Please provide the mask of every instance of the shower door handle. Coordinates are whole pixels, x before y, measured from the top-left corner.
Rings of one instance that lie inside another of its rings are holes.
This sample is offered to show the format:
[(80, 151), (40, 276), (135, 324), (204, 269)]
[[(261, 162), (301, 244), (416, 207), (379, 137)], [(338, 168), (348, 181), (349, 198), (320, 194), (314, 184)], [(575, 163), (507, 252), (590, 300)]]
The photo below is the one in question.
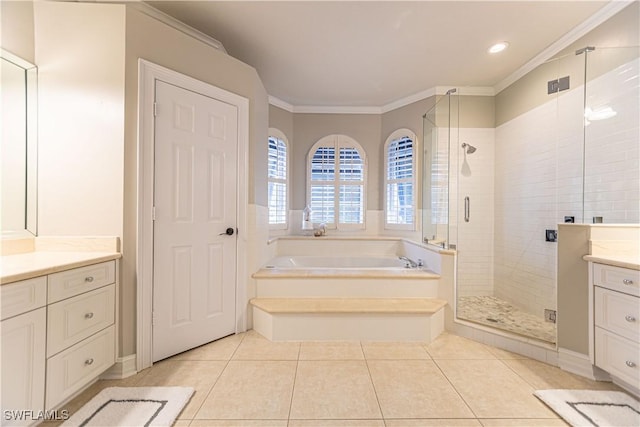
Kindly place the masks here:
[(470, 220), (470, 200), (469, 196), (466, 196), (464, 199), (464, 218), (465, 222), (469, 222)]

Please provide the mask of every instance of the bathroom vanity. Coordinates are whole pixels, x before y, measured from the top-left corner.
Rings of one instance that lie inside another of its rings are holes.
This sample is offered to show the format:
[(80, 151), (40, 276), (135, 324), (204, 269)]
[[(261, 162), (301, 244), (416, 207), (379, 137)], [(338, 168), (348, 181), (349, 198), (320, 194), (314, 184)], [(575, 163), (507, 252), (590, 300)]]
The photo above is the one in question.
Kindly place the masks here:
[(640, 389), (640, 268), (638, 261), (614, 256), (601, 256), (587, 255), (584, 260), (589, 261), (590, 293), (590, 356), (592, 364), (609, 373), (613, 381), (637, 395)]
[[(53, 410), (78, 393), (114, 364), (117, 352), (117, 316), (119, 252), (36, 251), (2, 257), (2, 279), (0, 289), (1, 318), (0, 329), (2, 348), (2, 425), (28, 425), (43, 421), (42, 411)], [(7, 415), (7, 411), (32, 411), (22, 415), (14, 414)]]

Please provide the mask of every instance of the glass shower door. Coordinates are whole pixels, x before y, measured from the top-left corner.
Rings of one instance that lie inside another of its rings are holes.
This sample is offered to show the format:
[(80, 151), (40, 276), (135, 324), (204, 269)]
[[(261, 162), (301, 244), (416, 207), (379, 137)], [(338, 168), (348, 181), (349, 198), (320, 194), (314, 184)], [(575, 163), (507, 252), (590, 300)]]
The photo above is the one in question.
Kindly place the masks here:
[(423, 242), (448, 248), (451, 243), (451, 238), (454, 234), (451, 228), (450, 206), (453, 199), (451, 192), (450, 158), (452, 139), (456, 139), (457, 135), (458, 103), (454, 90), (450, 90), (447, 95), (441, 97), (436, 103), (423, 117), (423, 171), (422, 206)]

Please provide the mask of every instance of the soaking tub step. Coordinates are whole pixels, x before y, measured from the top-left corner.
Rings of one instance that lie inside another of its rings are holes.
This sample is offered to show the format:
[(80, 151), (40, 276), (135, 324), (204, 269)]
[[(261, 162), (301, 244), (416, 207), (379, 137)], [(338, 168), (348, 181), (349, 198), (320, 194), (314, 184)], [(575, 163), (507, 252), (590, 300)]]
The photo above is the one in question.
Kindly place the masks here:
[(269, 298), (259, 297), (251, 300), (254, 330), (273, 341), (294, 341), (305, 340), (328, 341), (345, 340), (364, 341), (416, 341), (429, 343), (444, 331), (444, 314), (446, 301), (435, 298)]
[(434, 298), (254, 298), (249, 302), (254, 306), (268, 313), (355, 313), (420, 314), (432, 314), (443, 308), (446, 304), (445, 300)]

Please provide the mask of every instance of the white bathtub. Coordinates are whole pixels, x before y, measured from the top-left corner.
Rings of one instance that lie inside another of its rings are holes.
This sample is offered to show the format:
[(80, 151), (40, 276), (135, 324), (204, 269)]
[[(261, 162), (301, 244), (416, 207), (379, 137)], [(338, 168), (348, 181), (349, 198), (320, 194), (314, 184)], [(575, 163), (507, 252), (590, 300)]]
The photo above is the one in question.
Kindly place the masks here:
[(379, 269), (406, 269), (406, 263), (397, 257), (357, 257), (351, 256), (347, 257), (327, 256), (279, 256), (266, 263), (265, 268), (292, 269), (310, 269), (314, 268), (331, 269), (356, 269), (360, 270)]

